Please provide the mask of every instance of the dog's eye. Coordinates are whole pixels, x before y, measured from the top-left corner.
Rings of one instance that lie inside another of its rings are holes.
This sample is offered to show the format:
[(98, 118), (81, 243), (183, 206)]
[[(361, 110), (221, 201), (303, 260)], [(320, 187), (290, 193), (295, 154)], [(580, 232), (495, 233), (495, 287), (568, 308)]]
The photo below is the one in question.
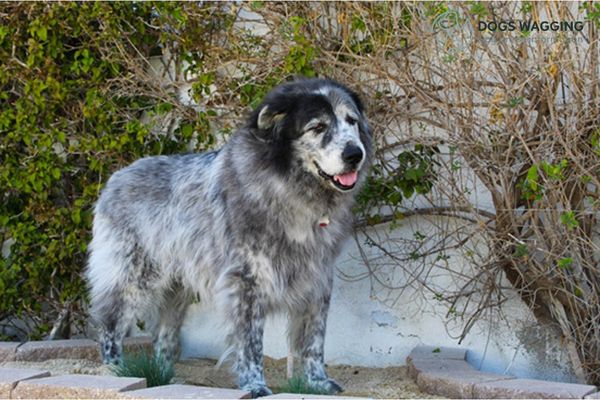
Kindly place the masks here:
[(357, 122), (358, 121), (354, 118), (350, 116), (347, 116), (346, 118), (346, 122), (350, 124), (351, 125), (355, 125)]
[(321, 133), (325, 131), (327, 127), (327, 125), (323, 123), (319, 123), (313, 127), (312, 130), (316, 133)]

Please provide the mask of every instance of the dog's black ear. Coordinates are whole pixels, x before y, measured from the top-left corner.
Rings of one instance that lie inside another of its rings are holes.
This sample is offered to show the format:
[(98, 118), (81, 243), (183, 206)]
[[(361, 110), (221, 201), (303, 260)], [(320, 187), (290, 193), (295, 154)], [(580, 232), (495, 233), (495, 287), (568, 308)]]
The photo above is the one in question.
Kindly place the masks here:
[(360, 113), (364, 113), (364, 105), (360, 97), (357, 93), (352, 90), (349, 90), (349, 92), (350, 96), (356, 105), (358, 110)]
[(250, 128), (254, 133), (255, 137), (265, 140), (272, 140), (277, 138), (281, 125), (281, 121), (285, 118), (286, 114), (285, 110), (280, 110), (267, 103), (258, 107), (252, 114), (249, 122)]
[(263, 106), (258, 113), (256, 121), (256, 126), (259, 131), (267, 131), (272, 129), (276, 123), (282, 120), (285, 116), (285, 112), (271, 109), (268, 105)]

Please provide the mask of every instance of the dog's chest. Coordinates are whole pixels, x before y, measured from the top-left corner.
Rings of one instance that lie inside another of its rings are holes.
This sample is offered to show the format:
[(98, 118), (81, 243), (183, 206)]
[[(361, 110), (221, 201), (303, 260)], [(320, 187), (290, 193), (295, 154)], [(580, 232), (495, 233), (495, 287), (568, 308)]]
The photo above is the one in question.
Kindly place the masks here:
[(297, 255), (289, 253), (285, 255), (277, 255), (258, 266), (259, 270), (256, 271), (257, 287), (267, 300), (271, 308), (281, 308), (285, 306), (295, 308), (309, 303), (327, 291), (329, 285), (332, 265), (326, 263), (322, 260), (312, 258), (302, 259)]
[(336, 213), (324, 208), (316, 207), (308, 207), (304, 204), (294, 207), (290, 207), (286, 212), (280, 215), (279, 224), (279, 228), (291, 244), (307, 247), (322, 245), (327, 246), (333, 244), (340, 229), (340, 222)]
[(299, 245), (302, 247), (311, 247), (319, 244), (327, 246), (333, 243), (335, 234), (339, 228), (338, 224), (334, 220), (333, 224), (328, 214), (324, 213), (319, 216), (311, 214), (302, 219), (298, 219), (292, 223), (283, 224), (283, 232), (287, 240), (292, 244)]
[(263, 252), (253, 256), (258, 286), (275, 308), (285, 304), (292, 307), (300, 304), (309, 302), (326, 291), (331, 281), (333, 261), (338, 252), (339, 239), (325, 230), (330, 226), (322, 227), (316, 226), (310, 233), (302, 236), (303, 240), (298, 237), (291, 239), (285, 234), (265, 247)]

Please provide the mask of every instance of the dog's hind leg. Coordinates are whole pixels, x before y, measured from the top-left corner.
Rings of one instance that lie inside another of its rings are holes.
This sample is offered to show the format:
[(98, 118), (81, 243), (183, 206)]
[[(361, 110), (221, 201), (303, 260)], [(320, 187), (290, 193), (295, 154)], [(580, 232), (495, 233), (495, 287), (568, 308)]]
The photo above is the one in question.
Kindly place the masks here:
[(92, 314), (99, 325), (102, 359), (105, 364), (114, 364), (119, 363), (122, 357), (122, 343), (125, 336), (131, 327), (134, 321), (136, 313), (132, 305), (125, 297), (121, 291), (117, 290), (109, 294), (104, 298), (95, 300), (92, 309)]
[(180, 284), (174, 284), (165, 294), (159, 312), (159, 320), (154, 335), (154, 341), (155, 355), (168, 362), (174, 361), (178, 357), (179, 341), (179, 333), (188, 307), (191, 301), (191, 297), (188, 292), (183, 289)]
[(136, 318), (148, 302), (145, 286), (147, 283), (142, 277), (144, 269), (143, 259), (139, 250), (130, 236), (118, 235), (102, 219), (95, 224), (88, 268), (86, 274), (90, 284), (91, 304), (90, 314), (98, 325), (103, 363), (118, 363), (122, 355), (122, 343), (123, 339), (132, 326)]
[(326, 327), (326, 323), (330, 299), (330, 294), (326, 294), (323, 299), (307, 306), (305, 310), (297, 311), (291, 311), (289, 332), (290, 336), (290, 343), (293, 351), (300, 355), (305, 376), (309, 385), (319, 390), (332, 394), (343, 391), (342, 387), (336, 382), (328, 377), (325, 370), (324, 357), (324, 343)]
[(263, 337), (266, 309), (266, 302), (257, 285), (256, 278), (250, 273), (250, 269), (247, 265), (240, 269), (230, 273), (222, 293), (227, 293), (227, 298), (224, 306), (231, 325), (231, 332), (228, 338), (236, 356), (234, 370), (237, 374), (239, 387), (243, 390), (250, 391), (253, 398), (270, 395), (271, 391), (266, 385), (263, 370)]

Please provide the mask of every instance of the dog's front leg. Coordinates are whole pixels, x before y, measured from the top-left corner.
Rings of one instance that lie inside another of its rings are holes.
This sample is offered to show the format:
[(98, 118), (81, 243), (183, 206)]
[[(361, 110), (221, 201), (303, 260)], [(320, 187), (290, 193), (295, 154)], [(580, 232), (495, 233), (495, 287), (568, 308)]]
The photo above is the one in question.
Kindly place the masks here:
[(265, 319), (265, 300), (258, 287), (255, 278), (248, 272), (248, 268), (244, 268), (240, 273), (236, 273), (229, 283), (229, 315), (233, 330), (229, 337), (236, 355), (234, 370), (238, 377), (239, 388), (251, 392), (253, 398), (264, 396), (272, 394), (271, 390), (266, 385), (263, 370), (263, 334)]
[(291, 318), (290, 335), (290, 342), (295, 352), (299, 354), (301, 358), (305, 376), (309, 385), (321, 391), (331, 394), (343, 391), (342, 387), (332, 379), (329, 378), (325, 370), (324, 357), (324, 344), (327, 316), (329, 307), (330, 295), (325, 295), (321, 300), (307, 306), (306, 310), (299, 312), (292, 312)]

